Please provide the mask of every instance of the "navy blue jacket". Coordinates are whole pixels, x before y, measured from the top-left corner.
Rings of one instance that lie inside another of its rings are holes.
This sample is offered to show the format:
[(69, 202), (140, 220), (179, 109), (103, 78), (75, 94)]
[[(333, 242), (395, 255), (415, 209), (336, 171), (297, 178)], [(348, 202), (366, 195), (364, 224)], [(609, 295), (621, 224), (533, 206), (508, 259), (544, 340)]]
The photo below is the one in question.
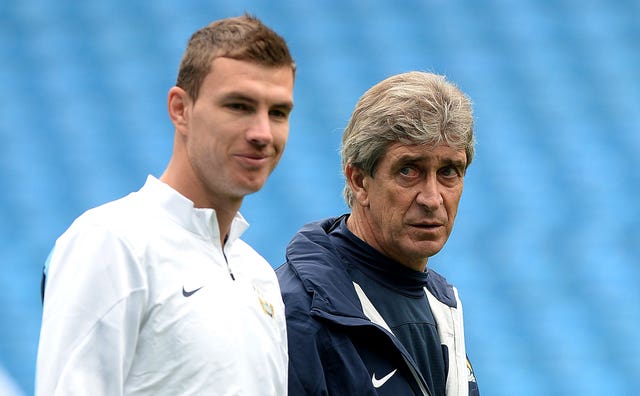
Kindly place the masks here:
[[(336, 251), (327, 234), (341, 222), (339, 217), (305, 225), (292, 239), (286, 250), (286, 263), (276, 270), (285, 304), (289, 351), (289, 396), (308, 395), (428, 395), (432, 396), (410, 355), (381, 319), (375, 320), (375, 310), (359, 288), (352, 282), (347, 270), (345, 259)], [(440, 336), (444, 348), (455, 348), (445, 359), (460, 367), (448, 367), (447, 396), (460, 395), (479, 396), (474, 376), (465, 355), (461, 311), (459, 317), (442, 330), (451, 334), (449, 343)], [(437, 311), (456, 312), (459, 305), (456, 290), (439, 275), (431, 271), (427, 293), (436, 321), (442, 316)], [(444, 309), (434, 307), (433, 301), (437, 301)], [(458, 344), (453, 343), (454, 332)]]

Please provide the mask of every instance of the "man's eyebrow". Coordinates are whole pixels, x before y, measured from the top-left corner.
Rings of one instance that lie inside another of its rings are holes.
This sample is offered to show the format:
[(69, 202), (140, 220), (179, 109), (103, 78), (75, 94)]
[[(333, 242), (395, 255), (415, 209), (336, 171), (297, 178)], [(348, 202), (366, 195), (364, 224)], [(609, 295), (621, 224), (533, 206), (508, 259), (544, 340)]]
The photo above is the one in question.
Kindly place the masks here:
[(234, 100), (253, 103), (257, 103), (257, 101), (251, 97), (245, 94), (238, 92), (231, 92), (224, 94), (222, 97), (223, 100)]
[(423, 161), (425, 160), (429, 157), (425, 155), (415, 154), (402, 154), (397, 158), (397, 162), (402, 163), (413, 163)]
[(466, 161), (461, 159), (459, 159), (447, 158), (446, 160), (445, 158), (445, 163), (447, 163), (456, 167), (464, 169), (466, 166)]
[(295, 104), (291, 101), (284, 101), (286, 102), (276, 103), (271, 107), (287, 110), (290, 111), (293, 109), (294, 105)]
[[(397, 163), (403, 164), (414, 163), (431, 160), (432, 159), (429, 155), (413, 154), (403, 154), (397, 158)], [(445, 164), (450, 165), (464, 169), (466, 166), (466, 162), (464, 159), (447, 157), (438, 160)]]

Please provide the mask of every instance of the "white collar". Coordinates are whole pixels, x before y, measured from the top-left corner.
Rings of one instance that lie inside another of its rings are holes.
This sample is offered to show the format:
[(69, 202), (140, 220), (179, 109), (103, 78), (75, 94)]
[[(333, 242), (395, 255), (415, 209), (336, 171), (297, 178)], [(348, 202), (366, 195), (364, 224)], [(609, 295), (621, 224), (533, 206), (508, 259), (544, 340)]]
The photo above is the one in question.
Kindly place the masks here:
[[(152, 198), (149, 198), (158, 203), (159, 207), (166, 212), (169, 217), (174, 221), (189, 231), (215, 243), (219, 243), (220, 239), (218, 223), (215, 210), (211, 208), (195, 208), (193, 202), (165, 183), (161, 181), (152, 175), (148, 175), (146, 182), (139, 192)], [(230, 246), (250, 226), (241, 213), (237, 212), (232, 222), (229, 235), (225, 245)]]

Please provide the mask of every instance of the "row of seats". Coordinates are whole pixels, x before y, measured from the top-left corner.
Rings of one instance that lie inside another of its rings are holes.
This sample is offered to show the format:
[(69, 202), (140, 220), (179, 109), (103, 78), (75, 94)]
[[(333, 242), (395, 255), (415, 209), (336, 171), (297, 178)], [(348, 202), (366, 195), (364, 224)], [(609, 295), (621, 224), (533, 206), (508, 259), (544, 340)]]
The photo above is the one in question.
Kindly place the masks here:
[(0, 2), (0, 179), (6, 182), (0, 201), (0, 306), (0, 395), (32, 394), (41, 309), (39, 282), (42, 265), (57, 236), (84, 210), (139, 189), (148, 174), (160, 175), (170, 155), (173, 131), (166, 115), (166, 92), (173, 83), (182, 51), (192, 31), (214, 19), (250, 11), (288, 38), (298, 66), (291, 134), (282, 162), (260, 193), (247, 197), (242, 211), (252, 224), (245, 237), (276, 267), (284, 260), (284, 249), (291, 236), (303, 223), (348, 211), (341, 197), (340, 135), (359, 96), (374, 83), (391, 74), (409, 70), (426, 70), (445, 74), (471, 96), (476, 116), (477, 155), (468, 172), (457, 223), (448, 245), (428, 263), (459, 287), (465, 306), (469, 350), (483, 395), (633, 395), (640, 370), (640, 345), (634, 338), (639, 325), (640, 237), (640, 173), (635, 165), (640, 154), (640, 27), (637, 0), (579, 2), (572, 0), (551, 2), (494, 0), (445, 2), (429, 0), (291, 2), (284, 0), (261, 4), (241, 1), (184, 0), (178, 8), (172, 0), (136, 3), (126, 1), (67, 3), (26, 0)]

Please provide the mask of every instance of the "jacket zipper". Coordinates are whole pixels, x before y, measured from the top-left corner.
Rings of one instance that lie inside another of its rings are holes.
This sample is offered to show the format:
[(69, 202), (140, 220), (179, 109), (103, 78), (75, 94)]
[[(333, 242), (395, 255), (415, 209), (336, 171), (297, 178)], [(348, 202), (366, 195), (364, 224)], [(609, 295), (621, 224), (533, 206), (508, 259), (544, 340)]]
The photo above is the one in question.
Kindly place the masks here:
[[(387, 324), (382, 317), (377, 311), (362, 289), (357, 283), (353, 282), (355, 290), (363, 310), (363, 314), (369, 319), (369, 323), (381, 331), (387, 336), (393, 338), (392, 342), (397, 341), (399, 342)], [(400, 349), (396, 351), (401, 354), (405, 362), (409, 368), (417, 384), (424, 395), (431, 396), (430, 392), (422, 377), (416, 368), (411, 363)]]
[(431, 396), (430, 392), (429, 391), (423, 383), (422, 379), (419, 375), (417, 371), (413, 366), (406, 358), (403, 354), (403, 358), (405, 362), (409, 368), (420, 389), (425, 396)]
[(225, 253), (223, 248), (223, 250), (222, 251), (228, 271), (229, 274), (232, 280), (234, 281), (236, 280), (234, 275), (230, 267)]

